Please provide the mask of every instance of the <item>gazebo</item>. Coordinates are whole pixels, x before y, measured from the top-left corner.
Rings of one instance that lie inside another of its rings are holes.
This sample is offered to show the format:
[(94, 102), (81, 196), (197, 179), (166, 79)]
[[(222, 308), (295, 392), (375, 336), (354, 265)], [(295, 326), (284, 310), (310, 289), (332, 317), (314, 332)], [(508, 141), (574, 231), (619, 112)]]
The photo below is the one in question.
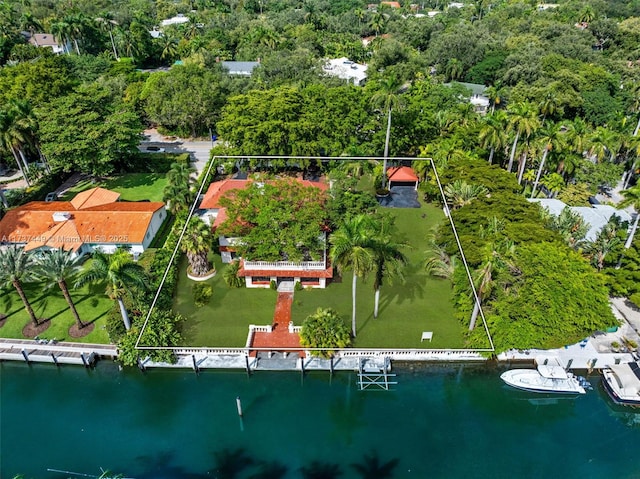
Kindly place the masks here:
[(388, 187), (390, 189), (394, 186), (412, 186), (416, 191), (419, 183), (419, 179), (412, 168), (405, 166), (398, 166), (396, 167), (391, 167), (387, 169)]

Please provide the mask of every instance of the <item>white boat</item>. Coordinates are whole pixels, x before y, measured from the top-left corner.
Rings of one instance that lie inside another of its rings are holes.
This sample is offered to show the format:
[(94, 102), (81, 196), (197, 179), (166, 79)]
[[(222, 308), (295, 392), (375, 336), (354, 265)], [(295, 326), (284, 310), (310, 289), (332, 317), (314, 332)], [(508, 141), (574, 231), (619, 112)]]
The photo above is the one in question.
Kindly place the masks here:
[(617, 404), (632, 406), (640, 406), (640, 365), (636, 362), (614, 365), (602, 370), (603, 386), (613, 401)]
[(549, 360), (537, 361), (537, 369), (514, 369), (506, 371), (500, 376), (503, 381), (510, 386), (523, 390), (540, 393), (582, 394), (586, 393), (585, 387), (586, 383), (585, 380), (566, 371), (557, 361)]

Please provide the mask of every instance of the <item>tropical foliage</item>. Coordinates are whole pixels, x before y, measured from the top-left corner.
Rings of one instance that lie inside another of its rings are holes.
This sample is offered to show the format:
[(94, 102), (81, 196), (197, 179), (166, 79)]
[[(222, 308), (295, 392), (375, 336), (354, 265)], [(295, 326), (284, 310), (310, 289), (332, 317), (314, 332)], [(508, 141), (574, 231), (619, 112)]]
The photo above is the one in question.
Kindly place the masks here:
[(300, 336), (300, 342), (303, 347), (314, 348), (323, 348), (319, 351), (313, 351), (314, 355), (328, 358), (338, 349), (349, 347), (351, 343), (351, 338), (348, 327), (340, 316), (334, 311), (330, 309), (319, 309), (315, 313), (309, 316), (303, 321)]

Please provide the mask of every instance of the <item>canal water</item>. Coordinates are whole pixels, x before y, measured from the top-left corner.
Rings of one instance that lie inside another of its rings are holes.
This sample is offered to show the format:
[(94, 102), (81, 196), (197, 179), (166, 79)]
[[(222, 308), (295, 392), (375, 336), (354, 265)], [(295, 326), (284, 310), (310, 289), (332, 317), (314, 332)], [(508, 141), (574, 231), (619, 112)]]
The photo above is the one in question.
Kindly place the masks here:
[[(121, 371), (112, 363), (102, 362), (95, 369), (0, 363), (1, 477), (7, 479), (21, 473), (26, 478), (67, 478), (71, 475), (46, 470), (53, 469), (97, 475), (101, 468), (133, 478), (417, 478), (640, 478), (640, 412), (612, 406), (595, 375), (589, 378), (595, 388), (586, 395), (570, 399), (546, 397), (514, 390), (502, 385), (499, 369), (483, 366), (434, 366), (396, 369), (398, 383), (392, 391), (358, 391), (354, 373), (342, 372), (330, 379), (328, 372), (306, 374), (257, 372), (249, 378), (242, 372), (203, 371), (200, 375), (182, 370)], [(236, 397), (241, 399), (243, 418), (237, 412)]]

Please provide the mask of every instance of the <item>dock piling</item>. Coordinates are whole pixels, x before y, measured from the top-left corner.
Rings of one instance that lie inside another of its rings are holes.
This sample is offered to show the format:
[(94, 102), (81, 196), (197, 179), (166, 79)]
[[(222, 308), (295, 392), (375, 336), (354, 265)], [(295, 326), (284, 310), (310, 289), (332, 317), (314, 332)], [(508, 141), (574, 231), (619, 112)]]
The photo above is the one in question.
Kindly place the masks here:
[(196, 359), (195, 355), (192, 355), (193, 367), (193, 368), (197, 375), (200, 372), (199, 369)]
[(29, 357), (27, 351), (23, 348), (21, 351), (22, 354), (27, 364), (31, 364), (30, 363)]
[(50, 354), (52, 358), (53, 362), (56, 366), (60, 366), (59, 365), (58, 361), (54, 352), (51, 352)]
[(241, 417), (243, 416), (242, 406), (240, 396), (236, 397), (236, 402), (238, 415)]

